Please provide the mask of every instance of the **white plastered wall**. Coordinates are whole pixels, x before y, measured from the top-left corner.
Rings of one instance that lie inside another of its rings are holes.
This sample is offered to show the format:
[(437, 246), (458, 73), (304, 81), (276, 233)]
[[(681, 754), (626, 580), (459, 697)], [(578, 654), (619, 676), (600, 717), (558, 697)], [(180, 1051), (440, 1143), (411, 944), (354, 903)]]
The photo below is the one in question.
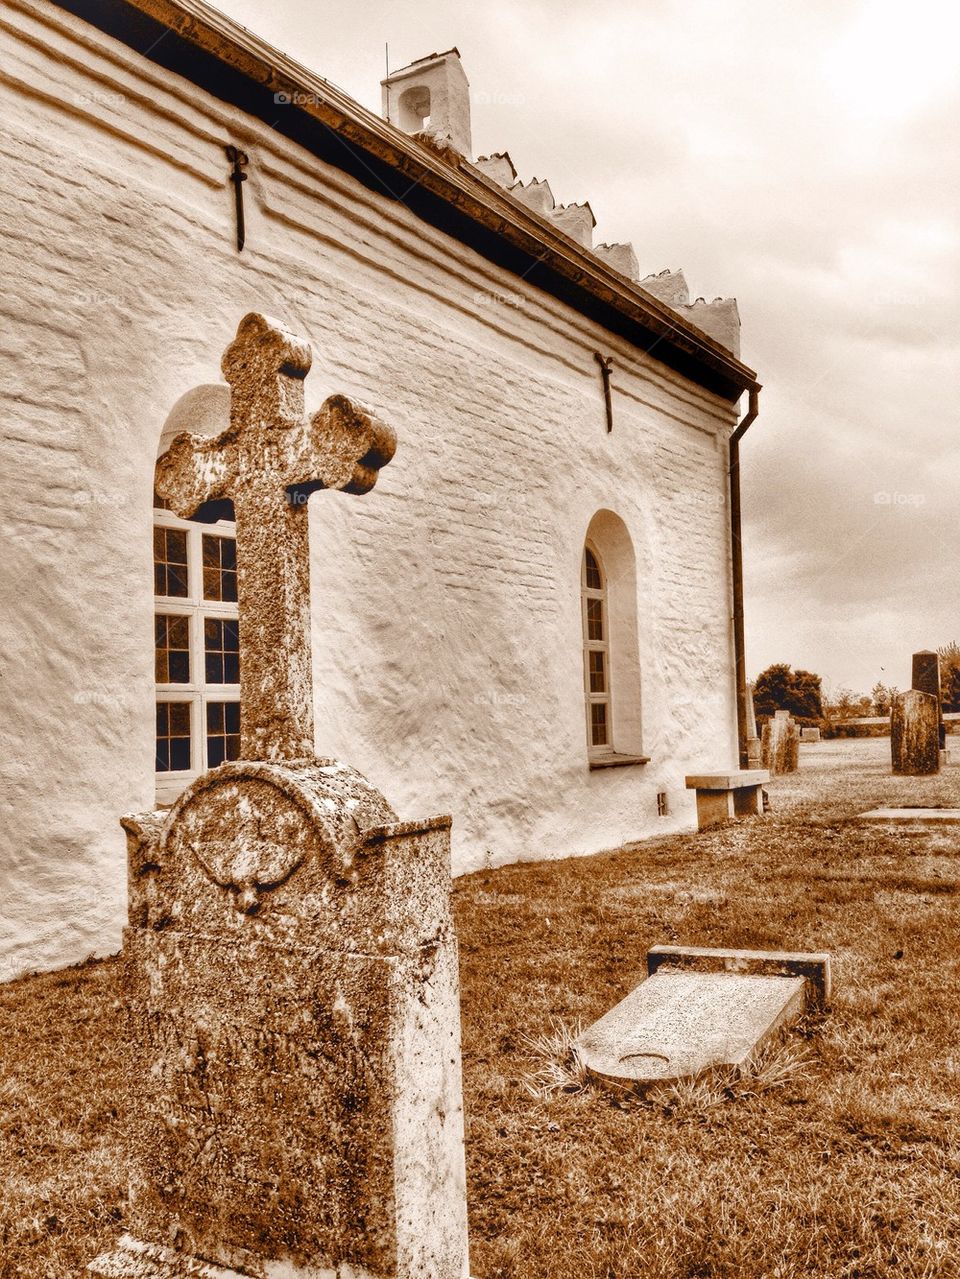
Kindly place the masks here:
[[(312, 342), (315, 356), (306, 391), (311, 410), (335, 390), (370, 403), (395, 426), (401, 445), (373, 492), (360, 499), (322, 492), (311, 499), (318, 748), (358, 766), (405, 817), (452, 812), (457, 871), (528, 858), (586, 853), (695, 822), (684, 772), (736, 762), (730, 614), (726, 444), (735, 409), (418, 220), (401, 202), (384, 198), (50, 5), (14, 3), (0, 17), (4, 254), (0, 508), (7, 549), (2, 561), (0, 800), (2, 804), (0, 978), (117, 949), (124, 912), (126, 854), (117, 816), (153, 805), (151, 525), (153, 461), (165, 417), (185, 390), (218, 379), (220, 355), (247, 310), (271, 312)], [(596, 512), (609, 509), (625, 523), (636, 559), (638, 643), (646, 765), (591, 773), (586, 762), (579, 586), (583, 537)], [(237, 255), (224, 145), (233, 141), (249, 152), (246, 249)], [(607, 434), (594, 349), (614, 355), (614, 432)], [(656, 817), (656, 793), (669, 793), (671, 817)]]

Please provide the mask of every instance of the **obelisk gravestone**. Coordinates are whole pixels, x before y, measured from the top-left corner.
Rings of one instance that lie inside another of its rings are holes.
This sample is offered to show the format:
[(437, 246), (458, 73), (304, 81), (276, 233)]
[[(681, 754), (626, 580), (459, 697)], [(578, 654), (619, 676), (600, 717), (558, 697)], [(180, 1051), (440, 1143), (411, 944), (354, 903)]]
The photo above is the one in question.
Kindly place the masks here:
[(467, 1255), (457, 956), (450, 911), (449, 818), (400, 824), (384, 797), (351, 768), (313, 754), (307, 493), (323, 487), (366, 493), (394, 452), (393, 434), (377, 417), (341, 396), (333, 397), (308, 421), (303, 416), (303, 383), (312, 359), (307, 344), (260, 315), (246, 316), (222, 363), (232, 394), (231, 426), (214, 440), (179, 435), (158, 465), (157, 487), (181, 518), (216, 518), (232, 505), (237, 523), (243, 758), (209, 771), (188, 787), (170, 812), (127, 818), (130, 906), (123, 957), (134, 1052), (129, 1071), (130, 1187), (127, 1235), (89, 1269), (109, 1279), (464, 1279)]
[(945, 750), (945, 728), (942, 711), (940, 666), (939, 653), (933, 650), (924, 650), (913, 654), (911, 688), (933, 695), (936, 699), (938, 711), (938, 728), (939, 750)]

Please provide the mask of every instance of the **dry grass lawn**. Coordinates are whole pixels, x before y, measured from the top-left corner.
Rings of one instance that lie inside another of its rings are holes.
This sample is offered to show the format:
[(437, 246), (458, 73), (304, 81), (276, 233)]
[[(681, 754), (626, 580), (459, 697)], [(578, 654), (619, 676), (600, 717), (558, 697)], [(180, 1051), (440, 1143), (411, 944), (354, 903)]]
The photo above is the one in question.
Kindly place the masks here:
[[(588, 859), (507, 867), (457, 881), (455, 899), (462, 954), (465, 1095), (473, 1273), (480, 1279), (853, 1279), (960, 1277), (960, 831), (862, 827), (850, 819), (862, 809), (883, 804), (960, 805), (960, 765), (931, 780), (888, 776), (888, 743), (882, 740), (804, 746), (800, 773), (772, 785), (773, 814), (713, 833), (672, 837)], [(0, 987), (0, 1276), (4, 1279), (79, 1279), (83, 1266), (122, 1226), (124, 1207), (117, 1112), (121, 1105), (121, 1035), (115, 960)], [(828, 1017), (795, 1030), (749, 1077), (716, 1079), (621, 1100), (583, 1083), (565, 1051), (570, 1030), (599, 1016), (642, 978), (647, 947), (657, 942), (832, 951), (836, 994)]]

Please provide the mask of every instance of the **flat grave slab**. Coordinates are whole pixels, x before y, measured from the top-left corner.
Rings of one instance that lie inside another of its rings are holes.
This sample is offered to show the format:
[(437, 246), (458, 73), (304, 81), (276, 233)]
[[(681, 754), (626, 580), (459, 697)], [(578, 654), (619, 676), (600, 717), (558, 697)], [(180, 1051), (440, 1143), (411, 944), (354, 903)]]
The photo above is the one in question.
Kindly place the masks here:
[(935, 823), (960, 823), (960, 808), (915, 807), (889, 808), (881, 807), (858, 815), (858, 820), (869, 822), (912, 822)]
[(744, 1067), (773, 1033), (797, 1020), (809, 1005), (821, 1005), (829, 991), (829, 958), (824, 955), (775, 954), (661, 947), (647, 955), (652, 974), (581, 1035), (575, 1044), (588, 1072), (601, 1082), (622, 1088), (692, 1077), (712, 1067)]

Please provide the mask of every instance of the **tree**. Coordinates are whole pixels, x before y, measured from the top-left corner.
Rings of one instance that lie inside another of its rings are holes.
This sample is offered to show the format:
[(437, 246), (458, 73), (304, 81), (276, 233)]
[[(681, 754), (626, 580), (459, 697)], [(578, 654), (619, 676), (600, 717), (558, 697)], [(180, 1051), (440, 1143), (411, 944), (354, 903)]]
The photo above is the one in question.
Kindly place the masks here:
[(841, 687), (835, 691), (828, 707), (831, 717), (840, 720), (856, 717), (858, 710), (859, 698), (849, 688)]
[(937, 649), (940, 660), (941, 700), (942, 710), (946, 712), (960, 711), (960, 645), (955, 640)]
[(777, 710), (787, 710), (799, 721), (815, 723), (823, 717), (821, 677), (811, 672), (802, 670), (792, 671), (788, 663), (776, 663), (764, 670), (757, 678), (754, 685), (754, 710), (758, 718), (771, 718)]
[(890, 704), (891, 700), (889, 691), (885, 685), (879, 680), (873, 687), (871, 691), (872, 706), (875, 716), (884, 716), (890, 713)]
[(886, 716), (890, 714), (893, 701), (900, 691), (897, 686), (885, 686), (880, 680), (871, 691), (872, 711), (875, 716)]
[(808, 671), (797, 669), (793, 675), (792, 702), (791, 711), (798, 720), (809, 720), (818, 721), (823, 717), (822, 694), (822, 681), (820, 676)]

